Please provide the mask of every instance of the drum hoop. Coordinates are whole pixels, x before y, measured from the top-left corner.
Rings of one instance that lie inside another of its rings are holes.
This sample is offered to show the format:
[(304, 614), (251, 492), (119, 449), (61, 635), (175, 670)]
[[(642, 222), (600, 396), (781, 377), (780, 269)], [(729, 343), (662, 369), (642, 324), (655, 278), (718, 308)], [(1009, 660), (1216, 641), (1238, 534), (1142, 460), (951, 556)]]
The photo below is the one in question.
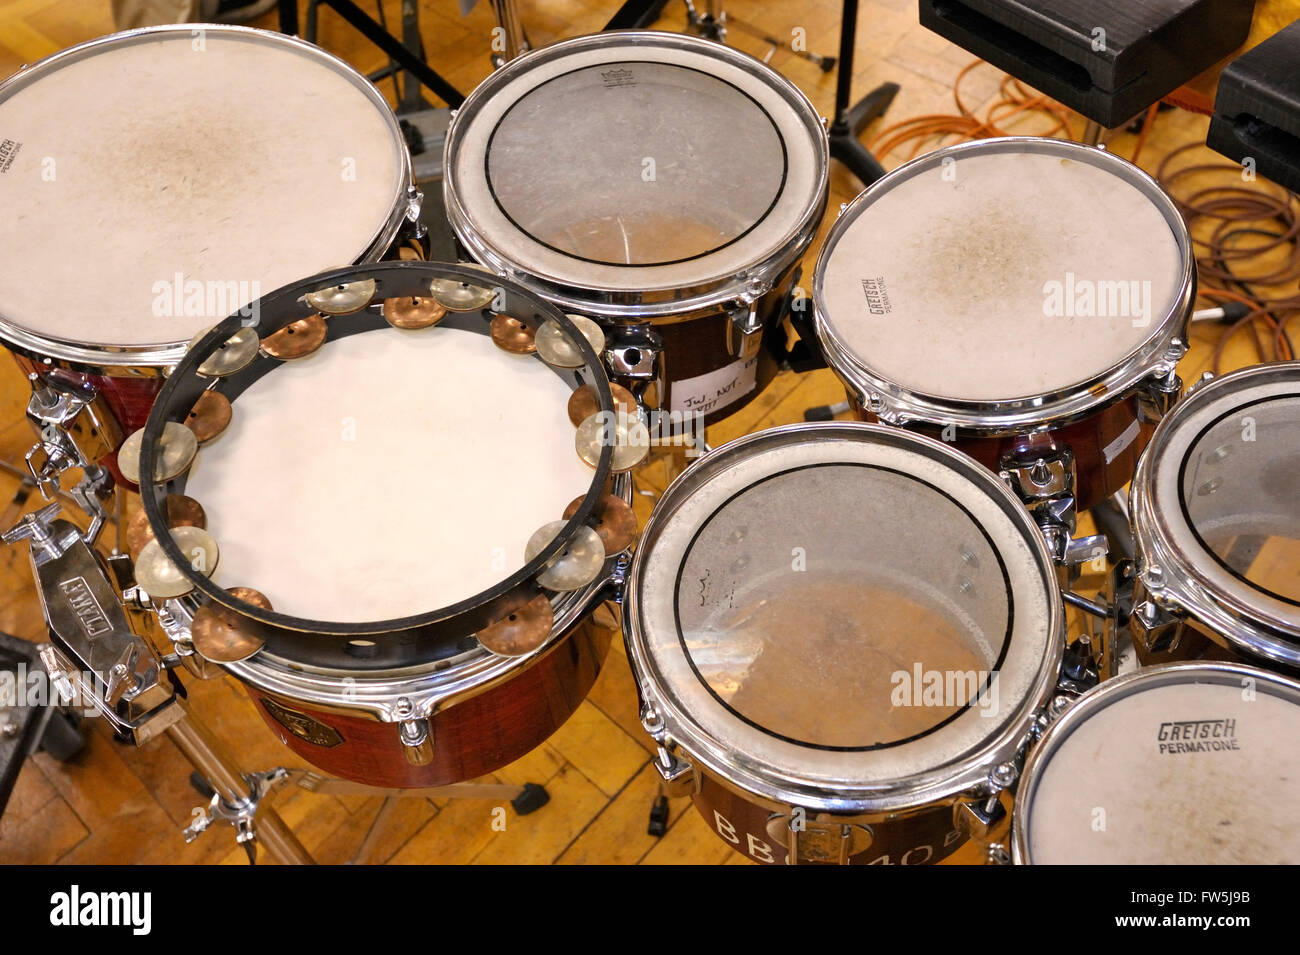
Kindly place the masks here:
[[(802, 255), (815, 235), (826, 206), (829, 180), (829, 142), (825, 128), (810, 100), (796, 85), (751, 55), (692, 36), (651, 30), (618, 30), (571, 38), (529, 51), (497, 70), (475, 89), (452, 117), (444, 144), (444, 204), (453, 230), (475, 260), (514, 280), (568, 310), (607, 319), (651, 320), (714, 307), (751, 296), (755, 282), (770, 284)], [(453, 149), (461, 145), (458, 130), (472, 122), (482, 103), (533, 66), (566, 55), (568, 51), (617, 46), (626, 42), (629, 51), (654, 46), (698, 51), (726, 61), (749, 74), (782, 97), (803, 119), (818, 152), (814, 186), (816, 197), (773, 252), (742, 271), (667, 290), (649, 291), (587, 285), (524, 269), (505, 250), (497, 248), (480, 235), (460, 198), (452, 158)]]
[[(1201, 567), (1216, 561), (1198, 542), (1179, 509), (1171, 511), (1157, 495), (1155, 474), (1175, 435), (1190, 416), (1220, 404), (1228, 415), (1241, 406), (1241, 391), (1288, 380), (1300, 388), (1300, 360), (1247, 367), (1230, 373), (1191, 390), (1161, 422), (1139, 462), (1133, 479), (1130, 504), (1139, 560), (1138, 573), (1148, 590), (1156, 590), (1244, 653), (1300, 669), (1300, 613), (1283, 616), (1264, 605), (1272, 600), (1253, 585), (1234, 578), (1230, 587), (1210, 578)], [(1164, 571), (1158, 587), (1150, 587), (1148, 571), (1152, 561)], [(1191, 543), (1192, 551), (1180, 546), (1180, 542)]]
[[(103, 48), (118, 48), (145, 42), (156, 37), (191, 35), (195, 32), (246, 39), (273, 47), (291, 48), (326, 65), (348, 80), (380, 110), (400, 155), (399, 182), (387, 220), (380, 225), (353, 265), (377, 261), (396, 240), (415, 194), (411, 157), (395, 115), (377, 88), (357, 70), (336, 55), (297, 37), (245, 26), (197, 23), (146, 27), (109, 34), (63, 49), (24, 67), (0, 83), (0, 103), (40, 77), (72, 63), (91, 58)], [(0, 340), (39, 360), (53, 358), (76, 370), (111, 377), (125, 377), (115, 370), (138, 368), (168, 368), (178, 363), (188, 347), (188, 341), (129, 345), (91, 344), (41, 333), (7, 320), (0, 312)]]
[[(611, 472), (612, 447), (604, 446), (581, 505), (562, 530), (538, 555), (491, 587), (449, 605), (401, 618), (356, 623), (318, 620), (269, 611), (239, 600), (204, 574), (193, 571), (169, 531), (162, 512), (162, 502), (177, 480), (141, 486), (141, 496), (152, 530), (164, 553), (194, 586), (191, 596), (209, 600), (254, 621), (266, 639), (266, 648), (274, 655), (279, 645), (301, 645), (303, 634), (339, 661), (341, 652), (327, 643), (374, 637), (378, 640), (404, 635), (419, 638), (432, 631), (437, 635), (385, 647), (402, 658), (389, 665), (375, 665), (370, 670), (396, 669), (430, 660), (430, 643), (468, 636), (493, 619), (488, 612), (503, 602), (534, 587), (537, 574), (559, 553), (594, 510), (600, 492)], [(426, 278), (450, 277), (472, 282), (481, 280), (484, 274), (468, 266), (421, 262), (387, 262), (332, 270), (291, 284), (260, 299), (270, 305), (261, 310), (263, 336), (301, 317), (304, 306), (294, 307), (306, 292), (363, 277), (391, 280), (404, 273), (421, 272)], [(242, 327), (238, 314), (223, 321), (190, 351), (167, 380), (150, 413), (141, 448), (142, 467), (147, 474), (158, 453), (158, 434), (166, 423), (182, 417), (184, 400), (176, 394), (203, 381), (196, 368), (215, 346)], [(602, 411), (613, 411), (613, 400), (601, 360), (564, 315), (527, 290), (499, 278), (494, 280), (506, 293), (526, 299), (539, 315), (565, 328), (584, 356), (584, 367), (600, 372), (594, 382)], [(275, 328), (268, 324), (272, 315), (278, 316)]]
[[(1186, 332), (1196, 292), (1196, 275), (1191, 239), (1177, 205), (1146, 172), (1117, 156), (1098, 148), (1064, 140), (1019, 136), (976, 140), (939, 149), (907, 162), (867, 188), (846, 206), (828, 233), (815, 265), (812, 294), (814, 331), (832, 368), (854, 387), (863, 406), (899, 424), (917, 420), (942, 426), (952, 424), (990, 435), (1020, 433), (1046, 425), (1060, 426), (1075, 421), (1132, 392), (1144, 379), (1166, 376), (1186, 351)], [(1084, 381), (1041, 395), (998, 401), (953, 399), (912, 390), (863, 364), (835, 331), (826, 313), (823, 283), (826, 267), (839, 240), (856, 219), (856, 214), (893, 186), (894, 182), (966, 153), (1063, 153), (1117, 175), (1152, 201), (1174, 234), (1181, 262), (1181, 277), (1172, 303), (1144, 341), (1113, 366)]]
[(1017, 864), (1032, 864), (1028, 842), (1029, 819), (1036, 790), (1042, 775), (1060, 748), (1079, 725), (1114, 703), (1151, 688), (1178, 685), (1212, 683), (1216, 685), (1230, 684), (1247, 677), (1285, 691), (1274, 695), (1291, 698), (1291, 702), (1300, 707), (1300, 682), (1279, 674), (1242, 663), (1213, 661), (1194, 663), (1172, 663), (1149, 667), (1107, 680), (1083, 695), (1051, 724), (1038, 740), (1030, 746), (1017, 794), (1016, 810), (1013, 814), (1011, 837), (1012, 859)]
[(707, 770), (730, 785), (770, 802), (844, 814), (865, 814), (924, 808), (987, 784), (992, 767), (1015, 757), (1053, 692), (1058, 678), (1057, 667), (1043, 665), (1032, 679), (1028, 690), (1000, 729), (978, 743), (966, 755), (948, 765), (896, 780), (855, 787), (847, 784), (833, 789), (793, 773), (774, 771), (716, 743), (697, 721), (649, 679), (654, 670), (645, 642), (639, 592), (642, 569), (662, 524), (703, 480), (710, 462), (746, 453), (755, 446), (780, 441), (793, 434), (823, 438), (868, 433), (941, 459), (996, 499), (1020, 530), (1035, 556), (1038, 571), (1048, 583), (1049, 633), (1044, 645), (1045, 659), (1063, 652), (1065, 644), (1064, 608), (1051, 558), (1042, 535), (1022, 505), (1000, 481), (967, 456), (932, 438), (888, 427), (858, 422), (816, 422), (781, 426), (745, 435), (710, 451), (676, 479), (663, 494), (643, 530), (625, 580), (623, 629), (634, 675), (638, 680), (643, 704), (652, 706), (662, 721), (666, 735)]

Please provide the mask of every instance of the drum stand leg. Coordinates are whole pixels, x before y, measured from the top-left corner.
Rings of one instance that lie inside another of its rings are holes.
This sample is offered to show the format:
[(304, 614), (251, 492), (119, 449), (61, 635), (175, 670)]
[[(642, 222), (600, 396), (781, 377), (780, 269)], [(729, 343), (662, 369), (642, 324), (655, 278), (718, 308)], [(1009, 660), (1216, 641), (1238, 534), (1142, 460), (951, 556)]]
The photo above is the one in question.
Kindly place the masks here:
[(196, 717), (187, 712), (183, 718), (166, 729), (166, 733), (182, 752), (213, 791), (212, 802), (186, 831), (187, 841), (192, 841), (214, 821), (224, 818), (236, 827), (238, 843), (247, 851), (251, 863), (256, 862), (256, 850), (259, 843), (277, 861), (283, 864), (309, 865), (315, 862), (287, 825), (271, 807), (262, 804), (271, 786), (288, 775), (283, 769), (266, 774), (242, 775), (222, 745)]
[(396, 808), (395, 800), (403, 798), (482, 799), (509, 801), (519, 816), (527, 815), (545, 806), (550, 800), (549, 792), (540, 784), (528, 782), (521, 785), (466, 782), (426, 788), (383, 788), (322, 775), (311, 770), (291, 770), (286, 774), (305, 790), (320, 794), (374, 796), (384, 796), (384, 802), (364, 841), (351, 861), (355, 864), (364, 864), (378, 842), (384, 828)]

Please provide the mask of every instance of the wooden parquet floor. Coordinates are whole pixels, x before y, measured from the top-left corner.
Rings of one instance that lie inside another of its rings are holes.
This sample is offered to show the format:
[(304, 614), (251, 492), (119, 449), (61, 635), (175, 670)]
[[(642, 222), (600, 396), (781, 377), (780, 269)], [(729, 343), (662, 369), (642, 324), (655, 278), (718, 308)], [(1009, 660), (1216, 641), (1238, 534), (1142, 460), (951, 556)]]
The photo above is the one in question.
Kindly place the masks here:
[[(542, 781), (553, 798), (542, 811), (519, 818), (510, 809), (505, 831), (491, 828), (493, 804), (480, 800), (399, 799), (374, 837), (366, 863), (553, 863), (748, 864), (718, 839), (685, 800), (674, 800), (668, 835), (657, 839), (646, 834), (647, 812), (656, 790), (651, 747), (637, 720), (635, 689), (623, 649), (616, 642), (604, 673), (574, 717), (548, 743), (495, 775), (504, 782)], [(42, 753), (29, 758), (0, 827), (0, 863), (245, 863), (228, 830), (214, 829), (189, 846), (179, 837), (199, 799), (187, 783), (190, 767), (169, 739), (158, 739), (138, 750), (115, 743), (101, 720), (91, 720), (84, 754), (65, 764)], [(952, 113), (952, 83), (972, 56), (918, 26), (914, 0), (865, 0), (862, 5), (855, 90), (860, 95), (886, 79), (902, 85), (887, 122), (928, 113)], [(6, 0), (0, 7), (0, 77), (24, 63), (113, 30), (106, 0)], [(376, 824), (381, 798), (322, 796), (299, 790), (281, 792), (274, 800), (280, 812), (319, 862), (338, 863), (352, 859)], [(420, 10), (429, 61), (464, 91), (489, 74), (490, 15), (484, 2), (463, 18), (453, 0), (421, 0)], [(238, 755), (245, 769), (303, 765), (268, 732), (239, 687), (232, 680), (190, 681), (194, 709)], [(843, 390), (828, 371), (782, 375), (743, 411), (710, 431), (713, 445), (761, 427), (801, 420), (805, 408), (843, 399)], [(831, 55), (837, 51), (839, 4), (832, 0), (777, 5), (735, 0), (726, 9), (776, 36), (803, 27), (809, 49)], [(44, 636), (25, 546), (0, 548), (0, 629), (36, 641)], [(520, 3), (534, 44), (598, 30), (618, 5), (591, 0), (542, 0)], [(11, 362), (0, 360), (0, 456), (18, 461), (32, 439), (23, 415), (28, 386)], [(322, 11), (319, 43), (365, 72), (378, 69), (385, 59), (330, 11)], [(1142, 164), (1150, 169), (1165, 153), (1192, 139), (1204, 142), (1205, 119), (1188, 114), (1163, 114), (1146, 144)], [(825, 115), (832, 111), (835, 77), (788, 53), (776, 52), (770, 63), (799, 85)], [(850, 200), (861, 187), (841, 166), (833, 165), (830, 212), (805, 264), (805, 275), (839, 204)], [(999, 73), (981, 66), (962, 89), (976, 112), (998, 97)], [(681, 31), (686, 26), (683, 4), (669, 3), (659, 28)], [(1208, 350), (1201, 343), (1183, 365), (1188, 380), (1206, 365)], [(761, 57), (767, 45), (733, 29), (731, 42)], [(1243, 344), (1229, 351), (1225, 368), (1255, 360)], [(9, 502), (19, 482), (0, 474), (0, 501)], [(1124, 156), (1133, 149), (1133, 136), (1121, 133), (1110, 145)], [(389, 22), (397, 22), (398, 3), (387, 0)], [(890, 168), (908, 157), (897, 152), (885, 158)], [(256, 24), (275, 29), (274, 14)], [(1031, 122), (1016, 131), (1037, 132)]]

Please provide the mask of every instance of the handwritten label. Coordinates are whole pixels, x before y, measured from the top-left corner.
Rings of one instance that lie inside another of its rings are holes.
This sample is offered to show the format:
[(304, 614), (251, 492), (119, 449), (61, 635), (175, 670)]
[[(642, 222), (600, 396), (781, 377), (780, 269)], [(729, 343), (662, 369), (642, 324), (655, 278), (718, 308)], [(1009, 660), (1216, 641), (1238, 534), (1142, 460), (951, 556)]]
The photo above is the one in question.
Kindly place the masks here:
[(743, 359), (702, 375), (672, 383), (669, 412), (677, 412), (710, 414), (741, 399), (756, 388), (758, 357)]

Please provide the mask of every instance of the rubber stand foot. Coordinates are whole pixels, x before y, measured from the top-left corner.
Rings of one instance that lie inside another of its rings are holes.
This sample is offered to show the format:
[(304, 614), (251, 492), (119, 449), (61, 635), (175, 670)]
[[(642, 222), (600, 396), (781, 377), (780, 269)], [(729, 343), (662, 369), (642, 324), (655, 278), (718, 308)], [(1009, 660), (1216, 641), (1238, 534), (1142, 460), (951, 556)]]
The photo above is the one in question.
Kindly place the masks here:
[(653, 836), (660, 837), (666, 834), (668, 828), (669, 810), (669, 805), (667, 797), (661, 795), (656, 798), (650, 811), (647, 833)]
[(518, 815), (523, 816), (536, 811), (546, 805), (550, 800), (549, 794), (542, 785), (533, 783), (525, 783), (522, 792), (510, 802)]

